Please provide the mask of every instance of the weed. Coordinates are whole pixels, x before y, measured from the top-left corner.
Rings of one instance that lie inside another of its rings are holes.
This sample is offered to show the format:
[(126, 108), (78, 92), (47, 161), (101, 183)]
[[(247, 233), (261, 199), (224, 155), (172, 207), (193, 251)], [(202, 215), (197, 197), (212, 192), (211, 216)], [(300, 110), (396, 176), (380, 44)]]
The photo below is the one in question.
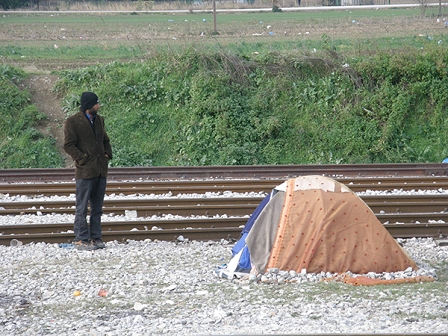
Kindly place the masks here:
[[(210, 31), (209, 20), (199, 21), (187, 14), (168, 20), (166, 15), (149, 15), (56, 16), (53, 21), (58, 24), (64, 23), (64, 35), (80, 25), (119, 32), (132, 21), (135, 26), (126, 31), (126, 42), (86, 43), (79, 38), (74, 44), (62, 42), (57, 48), (45, 44), (0, 45), (0, 54), (7, 60), (16, 61), (32, 57), (52, 60), (103, 63), (74, 70), (67, 69), (59, 72), (60, 79), (54, 88), (67, 114), (77, 113), (79, 94), (86, 90), (94, 91), (102, 97), (102, 109), (115, 154), (111, 164), (115, 166), (179, 165), (230, 165), (323, 163), (439, 162), (447, 156), (448, 139), (444, 135), (448, 89), (446, 81), (448, 57), (444, 45), (427, 37), (405, 34), (396, 37), (382, 36), (374, 38), (343, 38), (331, 35), (329, 31), (312, 37), (295, 31), (290, 36), (273, 40), (249, 38), (236, 42), (225, 42), (229, 36), (251, 36), (252, 31), (266, 32), (267, 27), (277, 23), (282, 29), (299, 17), (309, 24), (335, 24), (352, 18), (346, 11), (338, 11), (332, 14), (270, 13), (260, 20), (257, 14), (223, 15), (219, 37), (199, 43), (173, 44), (159, 43), (157, 35), (168, 28), (189, 36), (204, 31)], [(36, 131), (34, 126), (44, 118), (29, 102), (29, 96), (15, 86), (26, 76), (22, 71), (3, 65), (1, 109), (5, 116), (0, 126), (2, 137), (0, 163), (1, 167), (58, 166), (62, 162), (53, 149), (54, 144)], [(356, 14), (370, 24), (381, 22), (378, 13), (360, 11)], [(5, 17), (5, 24), (17, 25), (30, 22), (19, 15)], [(44, 18), (35, 16), (33, 26), (43, 27)], [(101, 62), (122, 57), (131, 62)], [(382, 20), (393, 22), (393, 17), (383, 13)], [(10, 115), (20, 110), (13, 122)], [(400, 18), (408, 22), (410, 13)], [(58, 31), (47, 28), (46, 35)]]
[(57, 151), (54, 140), (45, 137), (35, 128), (39, 122), (45, 119), (44, 115), (38, 111), (36, 107), (30, 103), (30, 97), (28, 92), (19, 90), (16, 84), (25, 78), (25, 73), (19, 70), (6, 66), (0, 66), (0, 132), (1, 136), (0, 147), (0, 168), (60, 167), (62, 164), (62, 160)]

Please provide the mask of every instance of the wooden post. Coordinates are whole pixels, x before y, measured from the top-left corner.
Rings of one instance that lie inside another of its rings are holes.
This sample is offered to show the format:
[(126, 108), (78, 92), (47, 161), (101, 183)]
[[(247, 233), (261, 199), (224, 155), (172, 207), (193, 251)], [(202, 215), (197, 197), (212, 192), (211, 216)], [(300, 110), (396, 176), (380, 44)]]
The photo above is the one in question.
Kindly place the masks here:
[(213, 0), (213, 10), (214, 26), (214, 32), (216, 35), (217, 31), (216, 15), (216, 0)]

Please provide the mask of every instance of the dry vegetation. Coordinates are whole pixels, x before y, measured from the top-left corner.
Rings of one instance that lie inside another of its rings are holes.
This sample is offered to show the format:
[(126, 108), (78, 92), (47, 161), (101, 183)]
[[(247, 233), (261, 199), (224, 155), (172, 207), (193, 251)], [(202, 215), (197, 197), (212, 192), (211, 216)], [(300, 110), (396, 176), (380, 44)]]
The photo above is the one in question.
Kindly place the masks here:
[[(67, 78), (54, 92), (40, 92), (45, 103), (57, 94), (63, 97), (63, 111), (73, 110), (79, 97), (73, 94), (92, 84), (96, 91), (114, 97), (114, 105), (109, 104), (111, 132), (122, 155), (117, 155), (116, 165), (212, 164), (304, 163), (379, 162), (394, 160), (403, 162), (438, 161), (445, 156), (444, 136), (434, 147), (434, 141), (426, 134), (415, 137), (415, 128), (400, 123), (410, 110), (427, 115), (426, 106), (434, 106), (434, 121), (442, 114), (439, 103), (431, 99), (445, 89), (428, 93), (434, 86), (430, 77), (424, 85), (418, 79), (413, 94), (410, 86), (413, 78), (405, 78), (403, 87), (379, 85), (375, 81), (383, 79), (380, 75), (372, 79), (373, 86), (366, 85), (362, 93), (352, 92), (352, 79), (345, 80), (346, 70), (340, 73), (344, 80), (335, 86), (326, 84), (335, 80), (313, 72), (310, 59), (323, 60), (343, 67), (362, 63), (359, 71), (369, 77), (369, 69), (394, 72), (383, 59), (368, 56), (384, 51), (391, 54), (403, 51), (418, 55), (427, 48), (429, 61), (436, 50), (443, 52), (446, 44), (444, 20), (430, 14), (421, 18), (418, 9), (403, 9), (353, 10), (342, 8), (337, 11), (306, 11), (220, 13), (217, 18), (219, 35), (212, 34), (212, 13), (172, 13), (6, 13), (1, 20), (0, 41), (0, 62), (19, 67), (31, 74), (50, 74), (52, 70), (84, 68), (76, 71), (52, 73)], [(214, 111), (211, 107), (220, 105), (227, 104), (224, 110), (234, 111), (235, 118), (210, 118), (217, 130), (227, 130), (225, 135), (211, 147), (209, 129), (205, 127), (198, 130), (196, 142), (190, 142), (189, 130), (201, 124), (194, 118)], [(238, 135), (242, 124), (236, 109), (239, 105), (250, 111), (259, 111), (261, 123), (247, 119), (244, 130), (252, 142), (234, 146), (243, 138)], [(317, 81), (299, 81), (291, 77), (292, 83), (285, 84), (271, 68), (284, 65), (285, 74), (291, 74), (290, 69), (301, 69), (296, 76), (300, 78), (303, 70)], [(357, 112), (367, 110), (358, 108), (370, 87), (376, 88), (367, 102), (369, 112), (375, 110), (379, 117), (365, 120), (369, 132), (363, 130), (365, 123), (359, 123)], [(129, 108), (129, 100), (140, 109), (135, 113), (123, 132), (121, 113), (114, 132), (112, 112)], [(332, 104), (351, 112), (340, 114), (340, 126), (336, 127), (326, 119), (312, 125), (316, 115), (333, 115)], [(311, 139), (315, 130), (317, 141), (310, 140), (310, 145), (301, 147), (298, 155), (295, 147), (280, 157), (279, 152), (290, 150), (281, 143), (303, 142), (302, 122)], [(396, 111), (385, 134), (378, 130), (376, 122), (386, 116), (392, 104)], [(249, 60), (257, 60), (260, 71), (254, 71), (242, 81), (244, 68), (240, 66)], [(299, 126), (279, 123), (296, 114), (298, 102), (304, 117)], [(231, 84), (239, 83), (238, 90), (219, 81), (208, 83), (219, 76), (211, 75), (224, 73), (232, 79)], [(177, 139), (171, 153), (171, 142), (161, 147), (160, 138), (170, 133)], [(176, 115), (179, 119), (167, 120), (165, 111), (172, 108), (173, 98), (177, 103)], [(182, 128), (184, 134), (172, 127), (191, 113), (191, 119)], [(219, 92), (235, 92), (212, 98), (202, 92), (209, 92), (211, 87)], [(350, 145), (341, 140), (342, 147), (334, 140), (348, 135), (354, 140)], [(266, 145), (266, 141), (258, 143), (260, 133), (277, 142)], [(236, 55), (236, 61), (224, 59), (216, 63), (218, 55)], [(124, 134), (140, 138), (134, 144), (120, 138)], [(141, 112), (152, 116), (148, 123), (139, 124)], [(413, 61), (403, 57), (402, 66), (413, 70)], [(280, 129), (289, 130), (288, 126), (301, 132), (290, 131), (298, 138), (292, 141), (289, 132), (279, 133)], [(36, 87), (30, 87), (34, 103), (43, 110), (36, 97)], [(148, 85), (162, 91), (154, 100)], [(423, 60), (414, 70), (416, 78), (420, 78), (419, 70), (425, 67)], [(410, 130), (402, 138), (393, 137), (405, 127)], [(256, 83), (249, 95), (242, 92), (251, 82)], [(416, 99), (415, 91), (425, 86), (429, 87)], [(322, 136), (322, 126), (327, 126), (328, 142)], [(292, 96), (283, 96), (285, 85), (293, 92)], [(168, 77), (160, 87), (159, 72)], [(56, 127), (47, 131), (57, 140)], [(320, 93), (309, 97), (302, 94), (310, 91)], [(114, 60), (133, 61), (128, 63), (109, 63)], [(204, 59), (213, 62), (212, 66), (204, 66)], [(428, 135), (433, 129), (433, 124), (428, 124)], [(279, 92), (270, 99), (273, 88)], [(263, 152), (252, 150), (263, 145)], [(91, 84), (91, 78), (103, 79)], [(374, 149), (364, 150), (364, 143)], [(327, 97), (336, 100), (329, 105)], [(85, 68), (95, 63), (101, 66)], [(169, 154), (182, 152), (185, 156)], [(156, 135), (149, 140), (145, 135)], [(216, 159), (217, 151), (223, 154)]]
[[(217, 18), (218, 35), (212, 35), (213, 27), (213, 16), (210, 12), (201, 14), (195, 13), (108, 13), (68, 14), (60, 13), (6, 14), (0, 33), (0, 47), (11, 46), (27, 48), (56, 49), (96, 46), (101, 47), (104, 52), (100, 57), (82, 57), (82, 61), (65, 57), (64, 53), (51, 57), (51, 61), (34, 53), (30, 56), (18, 57), (4, 56), (0, 51), (0, 61), (21, 67), (32, 72), (36, 70), (57, 70), (108, 62), (115, 59), (113, 55), (108, 56), (108, 50), (122, 46), (139, 49), (139, 57), (153, 53), (156, 46), (169, 48), (194, 44), (203, 45), (264, 42), (273, 43), (303, 43), (321, 40), (324, 35), (344, 48), (344, 41), (369, 40), (384, 38), (405, 37), (423, 38), (431, 37), (438, 38), (447, 32), (444, 23), (444, 18), (437, 20), (436, 16), (419, 17), (417, 8), (409, 16), (380, 15), (394, 10), (381, 9), (374, 15), (369, 15), (364, 12), (344, 10), (334, 18), (328, 18), (327, 12), (293, 12), (273, 13), (269, 12), (239, 13), (218, 13)], [(21, 20), (6, 20), (16, 15), (26, 16)], [(80, 9), (80, 4), (71, 6), (71, 10)], [(116, 10), (126, 10), (122, 3)], [(257, 1), (255, 5), (266, 5)], [(128, 6), (136, 6), (135, 1)], [(170, 5), (165, 5), (164, 9), (169, 9)], [(90, 10), (92, 5), (86, 5)]]

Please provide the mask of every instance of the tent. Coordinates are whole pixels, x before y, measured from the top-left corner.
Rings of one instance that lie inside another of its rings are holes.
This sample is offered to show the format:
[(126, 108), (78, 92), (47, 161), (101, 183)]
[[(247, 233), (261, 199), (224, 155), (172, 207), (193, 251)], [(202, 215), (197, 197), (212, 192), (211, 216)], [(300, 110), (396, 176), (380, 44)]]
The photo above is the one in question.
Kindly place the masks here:
[(357, 274), (392, 272), (402, 271), (410, 268), (417, 270), (416, 264), (393, 238), (363, 200), (343, 184), (323, 176), (309, 175), (288, 180), (276, 187), (258, 206), (244, 227), (241, 237), (232, 250), (232, 257), (226, 268), (217, 271), (219, 276), (231, 278), (238, 273), (262, 274), (272, 267), (280, 270), (313, 273), (325, 272), (338, 273), (351, 272)]

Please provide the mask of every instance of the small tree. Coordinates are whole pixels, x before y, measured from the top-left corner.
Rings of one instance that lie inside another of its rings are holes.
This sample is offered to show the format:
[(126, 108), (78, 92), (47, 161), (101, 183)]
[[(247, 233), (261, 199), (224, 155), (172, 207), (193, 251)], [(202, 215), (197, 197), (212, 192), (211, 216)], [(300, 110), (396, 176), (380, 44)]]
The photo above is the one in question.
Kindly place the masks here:
[(20, 8), (28, 6), (30, 2), (30, 0), (0, 0), (0, 7), (4, 9), (2, 10), (6, 10)]
[(428, 0), (418, 0), (416, 1), (420, 4), (421, 16), (422, 17), (426, 16), (425, 15), (426, 8), (427, 6)]
[(272, 11), (275, 12), (282, 12), (281, 8), (278, 5), (278, 0), (272, 0)]

